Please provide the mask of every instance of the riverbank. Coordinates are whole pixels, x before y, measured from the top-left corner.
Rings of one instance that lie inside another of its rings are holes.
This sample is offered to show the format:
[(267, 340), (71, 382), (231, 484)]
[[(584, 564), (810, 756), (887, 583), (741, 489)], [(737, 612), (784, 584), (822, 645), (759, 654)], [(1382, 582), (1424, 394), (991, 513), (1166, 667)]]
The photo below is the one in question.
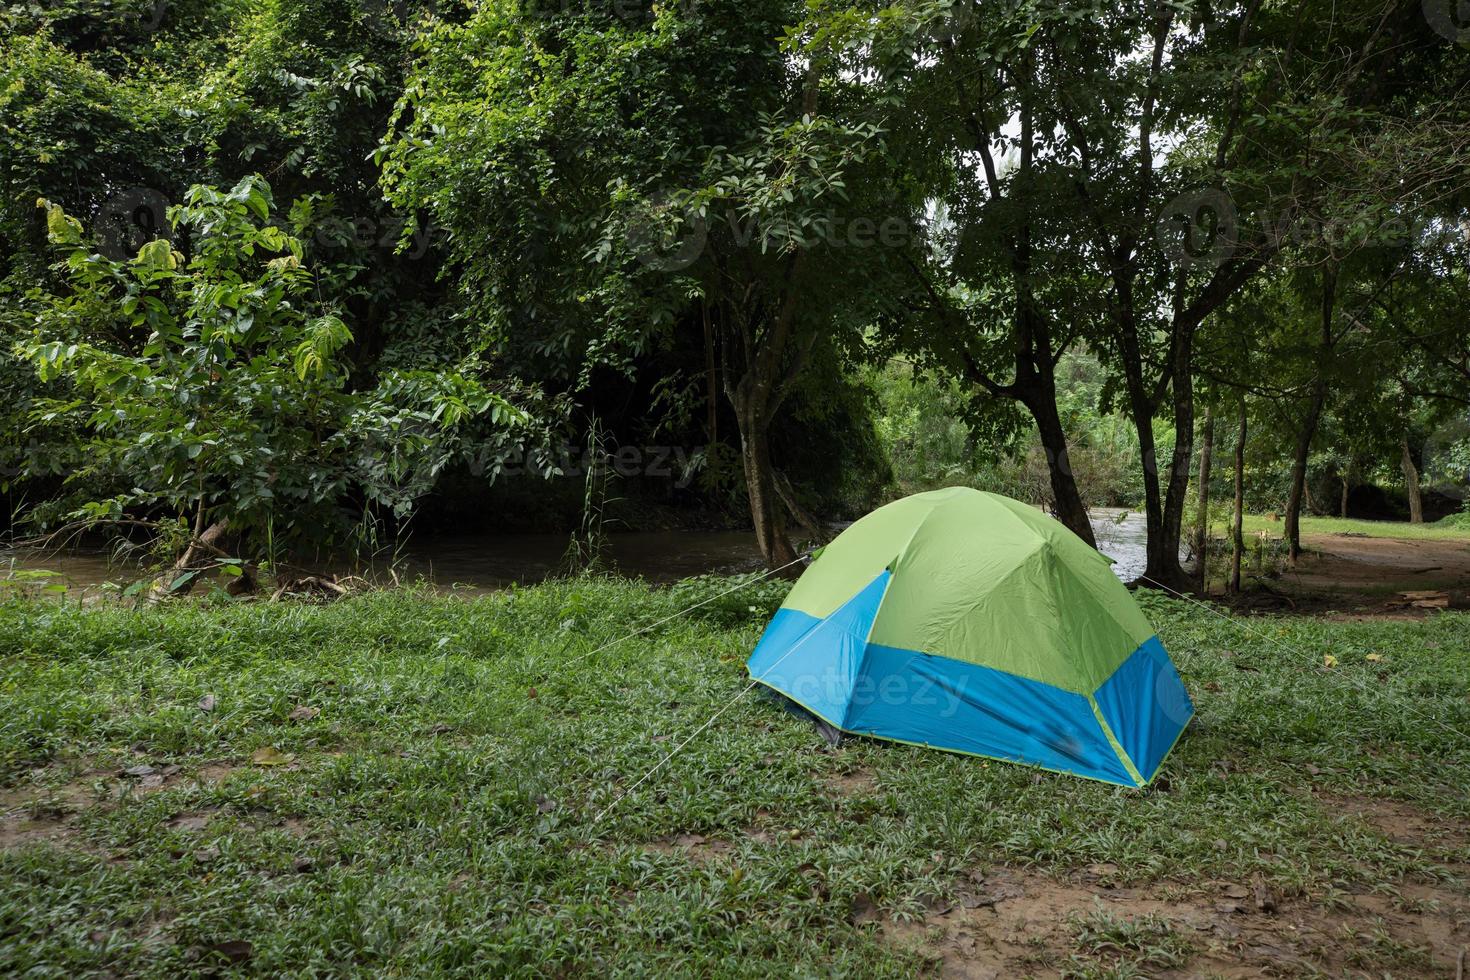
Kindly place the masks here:
[[(0, 603), (0, 973), (179, 975), (228, 967), (258, 975), (349, 969), (375, 974), (605, 973), (628, 969), (689, 975), (841, 972), (900, 976), (923, 970), (1016, 973), (1360, 971), (1418, 977), (1451, 973), (1467, 934), (1470, 806), (1462, 790), (1470, 756), (1470, 615), (1444, 612), (1413, 624), (1257, 618), (1243, 626), (1187, 603), (1142, 596), (1199, 709), (1155, 788), (1143, 792), (900, 745), (852, 739), (833, 751), (804, 722), (745, 689), (743, 663), (781, 588), (723, 601), (590, 657), (600, 645), (718, 590), (714, 581), (668, 591), (617, 581), (560, 581), (468, 600), (395, 590), (321, 606), (193, 601), (139, 611), (27, 600)], [(636, 790), (635, 781), (691, 735), (687, 748)]]

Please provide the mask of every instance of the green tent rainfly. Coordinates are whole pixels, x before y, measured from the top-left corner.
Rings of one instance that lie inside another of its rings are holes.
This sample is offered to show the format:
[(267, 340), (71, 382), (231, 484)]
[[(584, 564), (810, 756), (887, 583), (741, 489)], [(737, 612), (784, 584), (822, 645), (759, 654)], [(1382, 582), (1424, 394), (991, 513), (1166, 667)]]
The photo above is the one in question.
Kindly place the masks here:
[(1110, 561), (1041, 511), (1009, 498), (962, 487), (913, 495), (880, 508), (853, 524), (825, 547), (795, 585), (747, 662), (751, 676), (841, 731), (1032, 765), (1132, 787), (1149, 784), (1194, 712), (1174, 665), (1132, 596), (1111, 571)]

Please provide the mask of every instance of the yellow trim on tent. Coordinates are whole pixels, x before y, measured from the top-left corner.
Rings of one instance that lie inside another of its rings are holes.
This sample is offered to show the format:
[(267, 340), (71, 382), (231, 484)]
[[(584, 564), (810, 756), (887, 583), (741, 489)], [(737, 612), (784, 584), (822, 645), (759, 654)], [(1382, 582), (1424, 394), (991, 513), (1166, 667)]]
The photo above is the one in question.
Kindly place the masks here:
[(1131, 759), (1125, 751), (1101, 712), (1100, 708), (1092, 694), (1088, 694), (1087, 699), (1095, 718), (1101, 727), (1103, 733), (1111, 746), (1129, 774), (1135, 781), (1138, 787), (1143, 787), (1147, 783)]

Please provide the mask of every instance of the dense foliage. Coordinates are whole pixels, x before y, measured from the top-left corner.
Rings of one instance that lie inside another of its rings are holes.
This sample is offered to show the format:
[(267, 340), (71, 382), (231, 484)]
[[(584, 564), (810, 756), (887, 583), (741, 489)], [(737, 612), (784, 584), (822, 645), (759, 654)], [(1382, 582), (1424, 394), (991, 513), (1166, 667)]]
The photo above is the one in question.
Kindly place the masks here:
[[(789, 559), (792, 533), (821, 536), (820, 520), (852, 516), (896, 491), (960, 480), (1042, 501), (1086, 537), (1086, 506), (1122, 503), (1147, 511), (1150, 578), (1175, 581), (1195, 451), (1206, 427), (1228, 453), (1245, 416), (1250, 504), (1285, 511), (1290, 529), (1303, 511), (1441, 516), (1466, 496), (1470, 268), (1465, 236), (1470, 60), (1459, 36), (1417, 3), (1126, 4), (707, 0), (693, 4), (389, 3), (378, 0), (8, 5), (0, 48), (0, 427), (6, 510), (32, 531), (80, 518), (190, 531), (160, 542), (165, 553), (223, 521), (230, 551), (257, 554), (264, 538), (339, 543), (355, 520), (578, 524), (585, 447), (683, 464), (618, 471), (623, 512), (640, 520), (749, 520), (769, 561)], [(1211, 495), (1226, 495), (1232, 475), (1220, 465)]]

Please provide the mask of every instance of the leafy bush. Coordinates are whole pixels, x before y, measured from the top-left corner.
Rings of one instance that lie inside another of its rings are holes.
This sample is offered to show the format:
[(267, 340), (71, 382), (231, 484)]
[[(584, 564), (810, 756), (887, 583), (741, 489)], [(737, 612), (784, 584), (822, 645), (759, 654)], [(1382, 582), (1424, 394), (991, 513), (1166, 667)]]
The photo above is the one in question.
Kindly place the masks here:
[[(148, 242), (130, 259), (118, 262), (92, 250), (79, 222), (45, 200), (49, 237), (64, 257), (60, 266), (70, 289), (60, 295), (33, 290), (31, 334), (17, 348), (52, 391), (33, 405), (30, 421), (53, 431), (64, 420), (79, 464), (66, 477), (75, 492), (68, 520), (144, 523), (168, 538), (170, 551), (198, 543), (208, 527), (253, 539), (317, 538), (341, 523), (341, 505), (355, 499), (405, 516), (447, 463), (463, 453), (463, 430), (473, 420), (488, 420), (503, 432), (525, 427), (529, 416), (475, 378), (467, 361), (460, 371), (388, 371), (372, 386), (352, 390), (346, 353), (353, 334), (336, 309), (320, 300), (299, 239), (273, 222), (270, 187), (257, 175), (226, 191), (195, 185), (168, 219), (192, 254), (187, 257), (164, 238)], [(100, 498), (94, 491), (100, 485), (116, 491)]]

